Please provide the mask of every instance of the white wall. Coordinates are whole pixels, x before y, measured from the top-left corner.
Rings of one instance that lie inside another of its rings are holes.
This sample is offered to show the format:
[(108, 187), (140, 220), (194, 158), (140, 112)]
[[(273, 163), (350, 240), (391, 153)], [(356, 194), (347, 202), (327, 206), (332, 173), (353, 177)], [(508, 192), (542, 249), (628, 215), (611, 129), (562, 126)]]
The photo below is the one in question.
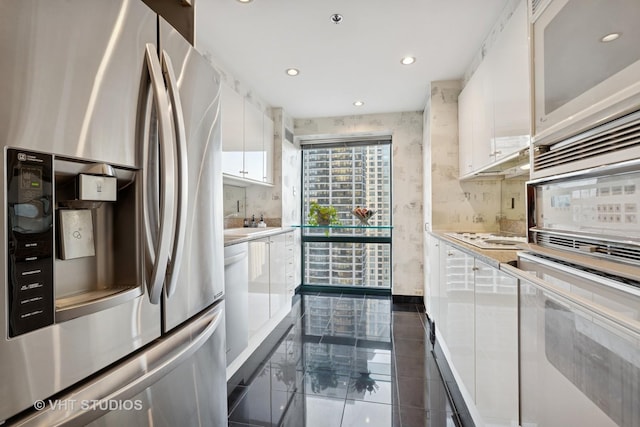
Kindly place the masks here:
[(393, 295), (423, 295), (422, 263), (422, 112), (395, 113), (306, 119), (294, 119), (296, 137), (307, 135), (345, 135), (366, 132), (389, 132), (392, 136), (392, 183), (392, 210), (393, 214), (392, 263), (393, 278), (392, 291)]

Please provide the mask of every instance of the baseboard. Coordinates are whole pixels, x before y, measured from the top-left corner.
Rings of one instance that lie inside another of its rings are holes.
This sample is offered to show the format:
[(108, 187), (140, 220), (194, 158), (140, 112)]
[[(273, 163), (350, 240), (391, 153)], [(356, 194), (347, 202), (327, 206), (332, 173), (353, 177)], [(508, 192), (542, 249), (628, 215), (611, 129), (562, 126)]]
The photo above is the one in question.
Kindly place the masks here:
[(416, 296), (398, 295), (394, 295), (392, 296), (393, 300), (393, 304), (411, 304), (424, 305), (424, 301), (423, 296)]
[(296, 289), (296, 293), (314, 293), (312, 292), (320, 293), (343, 294), (369, 295), (386, 296), (391, 296), (391, 289), (384, 289), (363, 287), (347, 286), (315, 285), (302, 284)]

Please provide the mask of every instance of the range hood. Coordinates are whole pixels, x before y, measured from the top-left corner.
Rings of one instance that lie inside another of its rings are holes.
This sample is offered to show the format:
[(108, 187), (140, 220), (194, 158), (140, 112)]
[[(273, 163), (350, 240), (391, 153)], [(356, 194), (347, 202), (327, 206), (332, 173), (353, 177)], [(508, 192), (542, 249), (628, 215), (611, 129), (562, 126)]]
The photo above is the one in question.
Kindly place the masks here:
[(460, 181), (465, 181), (493, 177), (506, 179), (513, 178), (525, 175), (529, 176), (530, 148), (526, 148), (504, 157), (497, 161), (486, 165), (473, 172), (459, 178)]

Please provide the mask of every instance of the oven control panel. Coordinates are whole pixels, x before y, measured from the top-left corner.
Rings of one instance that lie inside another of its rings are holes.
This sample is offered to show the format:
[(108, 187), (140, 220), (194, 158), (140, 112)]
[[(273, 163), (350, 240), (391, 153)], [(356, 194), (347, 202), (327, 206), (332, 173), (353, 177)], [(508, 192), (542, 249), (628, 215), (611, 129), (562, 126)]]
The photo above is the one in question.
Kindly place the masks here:
[(581, 178), (559, 182), (541, 184), (536, 187), (536, 218), (538, 227), (545, 229), (553, 229), (579, 231), (595, 234), (603, 234), (635, 239), (640, 238), (640, 171), (622, 174), (591, 178)]
[(14, 149), (7, 149), (7, 203), (6, 212), (8, 220), (8, 253), (7, 265), (9, 337), (13, 337), (53, 324), (55, 312), (53, 283), (54, 209), (52, 177), (52, 155), (30, 152)]

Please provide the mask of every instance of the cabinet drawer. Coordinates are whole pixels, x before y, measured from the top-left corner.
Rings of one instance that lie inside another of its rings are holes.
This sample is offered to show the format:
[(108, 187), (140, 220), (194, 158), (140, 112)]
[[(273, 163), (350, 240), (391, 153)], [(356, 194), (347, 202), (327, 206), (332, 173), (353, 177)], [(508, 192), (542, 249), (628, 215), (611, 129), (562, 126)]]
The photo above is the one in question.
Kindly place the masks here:
[[(294, 242), (294, 233), (292, 232), (289, 232), (285, 233), (285, 238), (286, 246), (293, 246)], [(292, 247), (291, 250), (293, 250)]]
[(285, 250), (285, 255), (284, 253), (285, 259), (293, 258), (294, 256), (294, 250), (293, 246), (287, 246)]
[(293, 274), (295, 270), (295, 265), (294, 258), (292, 257), (288, 257), (285, 261), (285, 273), (286, 275)]

